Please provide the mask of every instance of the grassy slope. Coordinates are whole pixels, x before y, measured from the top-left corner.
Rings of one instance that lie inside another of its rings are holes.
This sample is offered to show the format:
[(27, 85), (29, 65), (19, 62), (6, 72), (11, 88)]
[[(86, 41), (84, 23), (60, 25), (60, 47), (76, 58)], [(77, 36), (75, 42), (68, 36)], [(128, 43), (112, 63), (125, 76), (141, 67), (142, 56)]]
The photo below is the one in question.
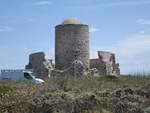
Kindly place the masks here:
[(37, 85), (29, 82), (15, 81), (0, 81), (1, 85), (0, 86), (0, 113), (145, 113), (150, 113), (149, 107), (150, 105), (150, 76), (121, 76), (117, 78), (109, 76), (102, 76), (98, 77), (74, 78), (51, 78), (47, 80), (45, 84), (41, 85)]

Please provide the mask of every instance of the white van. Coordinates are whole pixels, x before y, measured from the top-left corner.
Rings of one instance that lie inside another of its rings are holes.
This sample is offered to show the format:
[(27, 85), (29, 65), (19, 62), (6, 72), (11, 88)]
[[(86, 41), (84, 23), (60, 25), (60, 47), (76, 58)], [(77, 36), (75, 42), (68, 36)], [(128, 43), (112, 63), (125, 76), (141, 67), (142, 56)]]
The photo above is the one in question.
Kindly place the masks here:
[(15, 80), (28, 80), (38, 84), (43, 83), (44, 83), (44, 80), (40, 79), (41, 78), (37, 78), (33, 75), (35, 74), (29, 71), (21, 70), (1, 70), (0, 76), (0, 80), (1, 79), (5, 80), (3, 79)]

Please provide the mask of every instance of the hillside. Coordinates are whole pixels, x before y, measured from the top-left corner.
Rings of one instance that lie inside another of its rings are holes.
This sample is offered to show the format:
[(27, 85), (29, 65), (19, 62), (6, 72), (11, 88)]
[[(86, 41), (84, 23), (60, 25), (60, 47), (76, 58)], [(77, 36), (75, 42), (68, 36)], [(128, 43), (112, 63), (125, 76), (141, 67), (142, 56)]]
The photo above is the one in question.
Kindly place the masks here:
[(74, 78), (51, 78), (47, 80), (45, 84), (38, 85), (32, 83), (28, 81), (18, 81), (0, 80), (0, 113), (150, 113), (150, 76), (121, 76), (117, 78), (110, 76), (102, 76), (100, 77), (96, 77)]

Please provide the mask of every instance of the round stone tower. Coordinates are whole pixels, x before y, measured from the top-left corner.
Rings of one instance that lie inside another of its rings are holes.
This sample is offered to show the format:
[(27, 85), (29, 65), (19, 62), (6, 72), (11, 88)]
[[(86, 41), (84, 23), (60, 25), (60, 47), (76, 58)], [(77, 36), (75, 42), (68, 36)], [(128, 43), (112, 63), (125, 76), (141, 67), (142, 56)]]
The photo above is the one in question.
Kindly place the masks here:
[(63, 21), (62, 24), (56, 26), (55, 29), (55, 64), (55, 68), (61, 70), (67, 69), (67, 68), (71, 66), (71, 65), (74, 60), (78, 60), (82, 61), (83, 65), (84, 65), (85, 69), (89, 69), (89, 29), (88, 25), (82, 24), (81, 21), (75, 18), (70, 18)]

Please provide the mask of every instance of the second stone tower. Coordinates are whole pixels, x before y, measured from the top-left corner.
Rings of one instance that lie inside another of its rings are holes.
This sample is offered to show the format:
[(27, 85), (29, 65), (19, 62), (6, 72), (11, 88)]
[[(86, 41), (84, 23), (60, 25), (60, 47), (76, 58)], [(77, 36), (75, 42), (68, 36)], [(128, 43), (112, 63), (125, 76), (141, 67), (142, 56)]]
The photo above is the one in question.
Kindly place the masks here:
[(62, 24), (56, 26), (55, 29), (55, 37), (56, 35), (55, 44), (55, 68), (61, 70), (63, 70), (69, 68), (74, 60), (81, 60), (84, 65), (85, 69), (89, 69), (89, 29), (88, 25), (82, 24), (81, 21), (75, 18), (71, 18), (64, 20)]

